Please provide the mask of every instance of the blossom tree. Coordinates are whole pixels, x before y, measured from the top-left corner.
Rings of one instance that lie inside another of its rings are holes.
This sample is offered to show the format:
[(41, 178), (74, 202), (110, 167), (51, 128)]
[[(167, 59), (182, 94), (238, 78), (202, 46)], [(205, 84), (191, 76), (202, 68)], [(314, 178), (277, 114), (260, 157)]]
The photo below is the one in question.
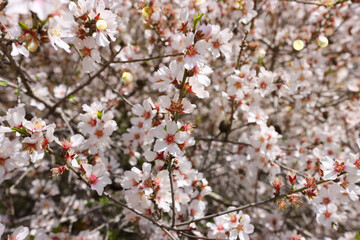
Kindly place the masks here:
[(90, 239), (232, 239), (360, 239), (359, 205), (360, 179), (360, 0), (111, 0), (0, 0), (0, 235), (9, 240)]

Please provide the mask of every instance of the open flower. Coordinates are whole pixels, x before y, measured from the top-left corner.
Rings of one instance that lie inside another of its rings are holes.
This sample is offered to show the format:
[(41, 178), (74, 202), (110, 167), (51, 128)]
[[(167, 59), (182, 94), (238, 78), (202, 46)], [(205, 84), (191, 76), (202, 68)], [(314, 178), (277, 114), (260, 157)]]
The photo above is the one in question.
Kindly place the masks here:
[(212, 27), (212, 33), (211, 31), (212, 39), (212, 45), (210, 49), (211, 52), (215, 58), (221, 57), (220, 56), (220, 52), (224, 55), (227, 60), (228, 58), (229, 60), (232, 49), (232, 45), (227, 42), (231, 39), (233, 35), (230, 29), (226, 28), (220, 31), (220, 26), (216, 25)]
[(155, 131), (155, 136), (158, 138), (154, 146), (154, 151), (159, 152), (165, 151), (164, 152), (164, 154), (170, 153), (174, 156), (178, 156), (182, 155), (182, 152), (179, 147), (178, 144), (182, 144), (186, 139), (186, 138), (182, 132), (178, 131), (178, 127), (176, 123), (168, 120), (166, 120), (165, 128), (163, 125), (158, 126)]
[(100, 63), (101, 59), (99, 51), (95, 48), (97, 47), (95, 41), (95, 39), (91, 37), (86, 37), (86, 38), (82, 40), (80, 39), (76, 39), (74, 43), (79, 50), (82, 54), (83, 59), (82, 63), (83, 69), (84, 72), (89, 73), (96, 70), (96, 66), (97, 66), (95, 62)]
[(346, 171), (352, 174), (356, 174), (357, 170), (353, 164), (352, 165), (349, 161), (343, 162), (345, 161), (335, 160), (331, 159), (329, 156), (325, 156), (320, 160), (321, 162), (321, 168), (323, 172), (324, 176), (323, 177), (324, 180), (335, 180), (338, 176)]
[(88, 181), (91, 186), (91, 189), (96, 190), (99, 195), (101, 196), (106, 185), (111, 184), (111, 181), (106, 170), (105, 165), (102, 163), (97, 165), (83, 164), (82, 166), (85, 171), (85, 175)]
[[(27, 235), (28, 237), (29, 232), (29, 228), (21, 226), (17, 228), (16, 228), (12, 234), (8, 238), (8, 240), (22, 240), (26, 239)], [(0, 235), (1, 237), (1, 233)]]
[(96, 12), (91, 12), (93, 13), (89, 14), (90, 18), (94, 18), (96, 21), (96, 32), (93, 33), (93, 38), (94, 36), (98, 45), (103, 47), (108, 46), (111, 42), (107, 39), (107, 35), (112, 41), (116, 41), (114, 36), (117, 32), (116, 27), (117, 29), (117, 26), (116, 15), (112, 12), (108, 10), (105, 10), (105, 5), (103, 1), (99, 1), (99, 3), (96, 8)]
[(240, 240), (248, 240), (249, 238), (249, 234), (253, 233), (254, 231), (254, 227), (251, 223), (250, 225), (250, 216), (246, 214), (243, 214), (241, 210), (236, 216), (236, 219), (239, 221), (232, 222), (231, 226), (234, 229), (230, 230), (230, 234), (229, 239), (233, 240), (237, 239), (238, 236)]
[(189, 70), (201, 63), (203, 63), (205, 56), (206, 51), (209, 47), (209, 43), (204, 40), (200, 40), (195, 43), (194, 42), (194, 34), (190, 33), (187, 37), (185, 41), (185, 47), (184, 51), (185, 57), (185, 63), (184, 67)]

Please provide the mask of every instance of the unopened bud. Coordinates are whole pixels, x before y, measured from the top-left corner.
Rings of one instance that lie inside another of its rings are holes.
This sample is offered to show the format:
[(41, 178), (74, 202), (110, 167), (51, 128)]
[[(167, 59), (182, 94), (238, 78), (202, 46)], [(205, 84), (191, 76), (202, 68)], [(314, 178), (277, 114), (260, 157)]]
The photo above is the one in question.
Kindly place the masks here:
[(146, 8), (145, 6), (142, 10), (142, 13), (144, 17), (148, 18), (152, 15), (153, 11), (152, 8), (151, 8), (147, 6)]
[(277, 193), (279, 193), (282, 186), (282, 177), (277, 177), (273, 180), (272, 184), (274, 187)]
[(27, 49), (31, 52), (36, 52), (39, 46), (39, 41), (38, 43), (37, 39), (32, 38), (30, 41), (30, 42), (27, 43)]
[(126, 84), (127, 84), (133, 81), (133, 75), (129, 72), (124, 72), (122, 75), (123, 82)]
[(295, 40), (293, 43), (293, 48), (297, 51), (301, 51), (304, 47), (304, 43), (303, 41), (298, 39), (299, 40)]
[(204, 3), (206, 1), (204, 0), (196, 0), (195, 3), (196, 6), (198, 6)]
[(219, 129), (222, 133), (228, 133), (226, 132), (230, 131), (231, 125), (230, 127), (230, 123), (225, 120), (223, 120), (220, 122)]
[(255, 54), (256, 57), (259, 58), (264, 58), (266, 56), (266, 52), (265, 49), (260, 47), (261, 48), (257, 48)]
[(296, 183), (296, 174), (292, 171), (288, 171), (287, 176), (288, 174), (288, 178), (291, 184), (291, 185), (295, 185)]
[(96, 26), (98, 30), (103, 31), (107, 29), (107, 22), (104, 20), (101, 19), (96, 22)]
[(328, 41), (327, 37), (323, 36), (319, 36), (318, 39), (318, 45), (322, 48), (324, 48), (328, 46)]

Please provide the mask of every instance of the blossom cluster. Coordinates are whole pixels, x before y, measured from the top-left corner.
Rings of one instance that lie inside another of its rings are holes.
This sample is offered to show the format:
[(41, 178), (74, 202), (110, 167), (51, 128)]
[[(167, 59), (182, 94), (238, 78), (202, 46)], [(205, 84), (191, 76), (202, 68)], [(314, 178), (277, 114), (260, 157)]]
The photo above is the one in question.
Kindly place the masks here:
[(360, 5), (358, 0), (279, 1), (273, 0), (136, 0), (0, 0), (0, 235), (10, 240), (87, 239), (241, 239), (360, 239), (359, 225), (360, 167), (360, 44)]

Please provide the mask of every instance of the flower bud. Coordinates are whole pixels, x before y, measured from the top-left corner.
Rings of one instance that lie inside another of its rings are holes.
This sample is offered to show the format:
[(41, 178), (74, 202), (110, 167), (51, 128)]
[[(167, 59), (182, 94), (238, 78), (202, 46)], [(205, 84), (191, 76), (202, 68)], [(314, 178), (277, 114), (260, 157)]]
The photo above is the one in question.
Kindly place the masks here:
[(328, 41), (327, 37), (323, 36), (319, 36), (318, 39), (318, 45), (322, 48), (323, 48), (327, 47), (328, 43)]
[(293, 172), (292, 171), (288, 171), (287, 175), (289, 180), (292, 186), (293, 184), (293, 187), (296, 183), (296, 174)]
[(282, 186), (282, 177), (277, 177), (273, 180), (272, 184), (274, 187), (277, 193), (279, 193)]
[(204, 3), (206, 1), (204, 0), (196, 0), (195, 3), (196, 6), (198, 6)]
[(255, 54), (256, 57), (259, 58), (264, 58), (266, 56), (266, 52), (264, 48), (260, 47), (261, 48), (257, 48)]
[(133, 75), (129, 72), (124, 72), (122, 75), (123, 82), (126, 84), (127, 84), (133, 81)]
[(38, 43), (37, 39), (32, 38), (30, 41), (30, 42), (27, 43), (27, 49), (31, 52), (36, 52), (39, 46), (39, 41)]
[(303, 41), (298, 39), (299, 40), (295, 40), (293, 43), (293, 48), (297, 51), (301, 51), (304, 47), (304, 43)]
[(153, 11), (152, 8), (151, 8), (147, 6), (146, 8), (145, 6), (142, 10), (142, 13), (144, 17), (148, 18), (152, 15)]
[(102, 31), (106, 30), (107, 26), (107, 22), (105, 20), (101, 19), (96, 22), (96, 26), (98, 30)]

